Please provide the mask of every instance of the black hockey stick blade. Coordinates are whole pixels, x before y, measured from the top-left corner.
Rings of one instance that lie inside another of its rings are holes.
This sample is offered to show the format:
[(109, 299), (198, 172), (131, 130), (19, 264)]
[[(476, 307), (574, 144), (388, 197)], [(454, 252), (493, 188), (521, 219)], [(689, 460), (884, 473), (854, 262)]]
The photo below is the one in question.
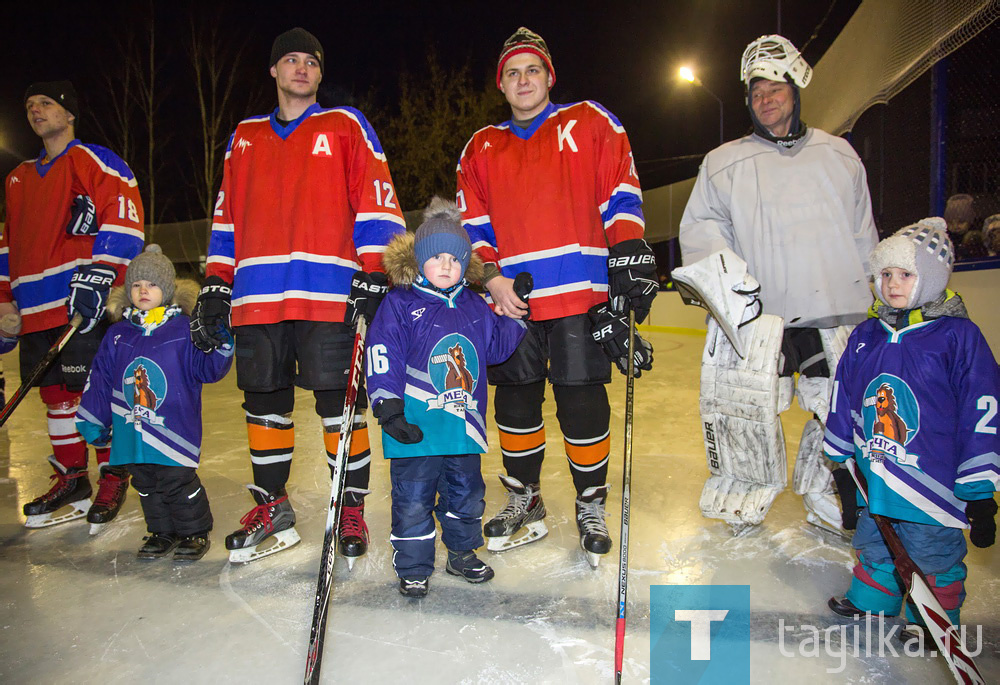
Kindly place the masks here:
[(58, 356), (67, 343), (82, 323), (82, 316), (77, 312), (60, 334), (56, 341), (26, 377), (22, 380), (22, 384), (0, 412), (0, 428), (4, 425), (17, 407), (28, 393), (35, 382), (39, 380)]
[[(932, 636), (957, 683), (964, 685), (985, 685), (986, 681), (965, 647), (958, 628), (953, 624), (933, 592), (925, 576), (909, 555), (895, 530), (886, 518), (870, 512), (893, 558), (893, 562), (909, 594), (909, 598), (917, 608), (928, 631)], [(858, 486), (859, 492), (868, 503), (868, 485), (864, 475), (854, 459), (848, 459), (847, 465)]]
[[(624, 439), (624, 456), (620, 542), (620, 550), (618, 588), (618, 613), (615, 632), (615, 683), (620, 685), (622, 676), (623, 656), (625, 636), (628, 574), (628, 551), (630, 512), (630, 492), (632, 461), (632, 441), (635, 369), (635, 355), (630, 353), (627, 366)], [(636, 336), (635, 311), (629, 310), (629, 350), (633, 350)]]
[(305, 685), (316, 685), (319, 681), (325, 638), (328, 610), (332, 587), (337, 535), (339, 527), (339, 514), (346, 475), (346, 463), (350, 448), (356, 403), (363, 369), (367, 323), (364, 316), (359, 316), (357, 325), (347, 390), (340, 429), (339, 441), (331, 484), (331, 493), (328, 510), (312, 621), (304, 677)]

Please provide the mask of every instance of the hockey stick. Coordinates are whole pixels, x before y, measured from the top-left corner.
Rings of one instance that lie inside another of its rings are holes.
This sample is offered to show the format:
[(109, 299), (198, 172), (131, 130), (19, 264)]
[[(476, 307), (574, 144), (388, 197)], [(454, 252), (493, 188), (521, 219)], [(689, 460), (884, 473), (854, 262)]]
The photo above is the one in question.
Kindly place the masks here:
[(624, 461), (622, 495), (618, 597), (619, 604), (615, 635), (615, 684), (621, 684), (625, 630), (628, 570), (628, 551), (630, 504), (630, 492), (632, 457), (632, 439), (635, 357), (633, 353), (636, 327), (634, 310), (629, 309), (628, 368), (626, 384), (624, 447)]
[(56, 341), (26, 377), (14, 395), (0, 411), (0, 428), (4, 425), (16, 408), (28, 393), (36, 381), (45, 373), (48, 368), (59, 355), (67, 343), (82, 323), (82, 316), (77, 312), (60, 334)]
[(331, 485), (331, 491), (311, 628), (304, 679), (305, 685), (316, 685), (319, 681), (327, 618), (328, 607), (332, 589), (333, 571), (342, 495), (346, 478), (346, 463), (350, 448), (356, 403), (363, 366), (367, 325), (364, 316), (359, 316), (357, 324), (350, 370)]
[[(963, 644), (958, 628), (952, 624), (947, 614), (933, 593), (925, 576), (908, 554), (901, 540), (889, 521), (882, 515), (874, 514), (869, 511), (892, 555), (894, 564), (909, 594), (909, 598), (916, 606), (924, 622), (957, 682), (964, 685), (985, 685), (986, 682)], [(868, 503), (868, 488), (866, 479), (854, 459), (848, 459), (847, 464), (864, 499)]]

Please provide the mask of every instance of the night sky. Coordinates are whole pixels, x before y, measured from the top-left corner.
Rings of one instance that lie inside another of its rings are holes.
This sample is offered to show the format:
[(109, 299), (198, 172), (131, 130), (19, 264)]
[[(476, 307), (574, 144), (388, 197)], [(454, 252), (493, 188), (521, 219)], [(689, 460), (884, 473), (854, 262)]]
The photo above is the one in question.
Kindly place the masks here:
[[(159, 126), (172, 159), (187, 158), (194, 141), (190, 113), (193, 104), (190, 71), (181, 42), (189, 20), (216, 21), (232, 38), (248, 38), (247, 56), (239, 67), (248, 80), (258, 79), (264, 84), (268, 110), (276, 102), (267, 64), (271, 42), (277, 33), (299, 24), (318, 36), (327, 52), (321, 103), (343, 104), (371, 89), (391, 99), (401, 69), (420, 67), (429, 48), (437, 51), (444, 63), (469, 63), (478, 79), (493, 75), (501, 43), (521, 24), (543, 35), (552, 53), (558, 81), (551, 95), (555, 102), (595, 99), (617, 114), (629, 132), (643, 185), (648, 188), (693, 175), (698, 159), (679, 164), (670, 158), (703, 154), (718, 144), (718, 102), (699, 88), (678, 82), (674, 75), (682, 62), (693, 65), (703, 82), (724, 101), (726, 140), (744, 134), (749, 125), (738, 75), (741, 52), (750, 39), (779, 30), (786, 36), (801, 48), (824, 22), (804, 51), (807, 60), (814, 65), (859, 4), (858, 0), (804, 1), (669, 0), (657, 2), (391, 2), (295, 4), (272, 2), (220, 3), (154, 2), (158, 54), (164, 68), (161, 86), (167, 95)], [(0, 171), (4, 176), (21, 160), (36, 155), (41, 143), (30, 131), (23, 112), (23, 91), (32, 81), (69, 78), (75, 83), (85, 110), (79, 132), (81, 139), (95, 141), (91, 117), (102, 117), (107, 95), (99, 86), (104, 75), (122, 70), (113, 45), (124, 31), (136, 31), (148, 4), (137, 2), (18, 3), (4, 9), (5, 38), (0, 47), (5, 72), (0, 80)], [(385, 144), (392, 165), (391, 141)]]

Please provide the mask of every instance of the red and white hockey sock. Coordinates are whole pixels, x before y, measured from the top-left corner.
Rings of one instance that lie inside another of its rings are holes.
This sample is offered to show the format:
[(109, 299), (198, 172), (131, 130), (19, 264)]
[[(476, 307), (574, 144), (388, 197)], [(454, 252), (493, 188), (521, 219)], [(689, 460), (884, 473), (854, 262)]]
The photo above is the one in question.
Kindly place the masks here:
[(87, 449), (85, 441), (77, 431), (75, 423), (76, 412), (82, 393), (69, 391), (62, 385), (40, 387), (41, 400), (46, 404), (49, 437), (55, 459), (63, 466), (69, 468), (87, 468)]

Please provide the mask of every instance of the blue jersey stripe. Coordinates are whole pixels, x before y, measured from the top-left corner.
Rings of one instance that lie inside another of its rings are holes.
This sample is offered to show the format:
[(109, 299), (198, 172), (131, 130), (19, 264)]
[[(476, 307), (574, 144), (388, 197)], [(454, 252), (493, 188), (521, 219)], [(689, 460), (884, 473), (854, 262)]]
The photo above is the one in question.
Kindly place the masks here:
[(103, 231), (98, 233), (94, 244), (93, 255), (110, 255), (127, 260), (131, 260), (143, 249), (144, 239), (131, 235), (110, 231)]
[(69, 292), (69, 284), (75, 269), (69, 268), (62, 272), (49, 275), (39, 280), (34, 280), (26, 282), (20, 282), (12, 288), (14, 296), (20, 310), (26, 310), (33, 307), (37, 307), (55, 301), (68, 298)]
[(569, 283), (588, 282), (595, 284), (607, 286), (607, 257), (603, 255), (587, 254), (575, 252), (572, 253), (522, 261), (501, 267), (502, 275), (513, 279), (518, 273), (529, 271), (533, 277), (535, 290), (557, 287)]
[(290, 291), (305, 291), (336, 296), (341, 301), (346, 301), (346, 295), (350, 290), (351, 279), (358, 266), (313, 262), (296, 259), (281, 263), (242, 265), (236, 273), (233, 297), (235, 299), (254, 296), (280, 294)]

